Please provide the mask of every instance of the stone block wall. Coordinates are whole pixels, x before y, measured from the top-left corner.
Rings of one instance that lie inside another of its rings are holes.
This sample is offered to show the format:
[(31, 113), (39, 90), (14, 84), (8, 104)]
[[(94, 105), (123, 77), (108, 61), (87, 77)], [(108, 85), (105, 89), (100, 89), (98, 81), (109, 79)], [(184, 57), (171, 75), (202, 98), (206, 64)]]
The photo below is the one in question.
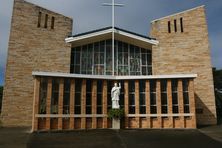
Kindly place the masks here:
[(10, 37), (9, 42), (7, 63), (5, 77), (5, 82), (3, 100), (2, 117), (4, 126), (31, 126), (32, 120), (33, 103), (34, 83), (32, 75), (32, 71), (39, 71), (62, 72), (69, 72), (70, 64), (70, 55), (71, 49), (70, 45), (65, 43), (65, 38), (72, 33), (72, 19), (40, 7), (22, 0), (15, 0), (12, 17)]
[(165, 17), (151, 22), (151, 37), (155, 38), (159, 41), (159, 45), (153, 47), (152, 51), (153, 65), (153, 75), (170, 74), (189, 74), (191, 73), (198, 74), (198, 76), (194, 83), (195, 89), (195, 96), (197, 119), (197, 124), (205, 125), (210, 124), (216, 124), (216, 112), (214, 90), (212, 72), (212, 68), (210, 51), (206, 18), (204, 6), (202, 6), (192, 9), (176, 14)]

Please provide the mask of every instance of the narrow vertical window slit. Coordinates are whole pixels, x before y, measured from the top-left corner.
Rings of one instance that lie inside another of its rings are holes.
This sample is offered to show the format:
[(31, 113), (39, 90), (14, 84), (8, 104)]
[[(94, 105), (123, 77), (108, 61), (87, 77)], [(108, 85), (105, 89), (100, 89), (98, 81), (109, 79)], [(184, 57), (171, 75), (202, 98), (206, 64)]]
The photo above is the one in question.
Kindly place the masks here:
[(177, 32), (177, 23), (175, 18), (174, 23), (174, 31)]
[(168, 33), (171, 33), (171, 23), (172, 22), (168, 21)]
[(181, 32), (184, 32), (183, 25), (183, 18), (181, 16), (180, 21)]
[(37, 26), (38, 28), (41, 27), (41, 18), (42, 14), (43, 13), (39, 12), (38, 17), (38, 22)]
[(54, 29), (55, 17), (52, 17), (51, 20), (51, 29)]
[(47, 28), (48, 22), (48, 14), (46, 14), (45, 17), (45, 21), (44, 28)]

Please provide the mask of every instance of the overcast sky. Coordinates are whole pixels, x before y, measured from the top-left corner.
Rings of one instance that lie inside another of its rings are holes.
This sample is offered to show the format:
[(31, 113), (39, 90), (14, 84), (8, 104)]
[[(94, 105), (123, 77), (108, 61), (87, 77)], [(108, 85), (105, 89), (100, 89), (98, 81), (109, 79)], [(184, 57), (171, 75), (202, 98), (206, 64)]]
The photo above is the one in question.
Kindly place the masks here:
[[(116, 8), (116, 16), (115, 18), (116, 22), (115, 26), (134, 32), (144, 35), (148, 35), (150, 30), (150, 22), (155, 19), (202, 5), (205, 5), (206, 9), (211, 49), (212, 61), (213, 66), (218, 68), (218, 70), (222, 68), (222, 24), (222, 0), (116, 0), (117, 3), (122, 3), (126, 5), (120, 8)], [(56, 12), (57, 12), (73, 18), (74, 22), (73, 27), (73, 34), (80, 33), (104, 27), (111, 26), (111, 8), (107, 7), (101, 6), (102, 3), (107, 2), (111, 2), (111, 0), (26, 0)], [(0, 0), (0, 85), (4, 84), (4, 77), (6, 61), (11, 19), (13, 3), (13, 0)]]

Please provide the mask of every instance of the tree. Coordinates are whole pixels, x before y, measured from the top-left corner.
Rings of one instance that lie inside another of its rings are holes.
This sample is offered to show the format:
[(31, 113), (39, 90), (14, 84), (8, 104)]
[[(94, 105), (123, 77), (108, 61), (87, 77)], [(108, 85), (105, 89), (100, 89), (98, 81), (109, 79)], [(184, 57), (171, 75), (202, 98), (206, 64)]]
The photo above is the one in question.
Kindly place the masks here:
[(222, 69), (220, 70), (215, 69), (217, 68), (213, 68), (213, 72), (214, 84), (215, 89), (222, 90)]
[(222, 70), (218, 70), (215, 68), (213, 68), (213, 77), (214, 81), (215, 95), (216, 105), (218, 124), (221, 124), (222, 122), (222, 95), (221, 90), (222, 92)]
[(3, 91), (3, 86), (0, 86), (0, 112), (1, 114), (2, 103)]

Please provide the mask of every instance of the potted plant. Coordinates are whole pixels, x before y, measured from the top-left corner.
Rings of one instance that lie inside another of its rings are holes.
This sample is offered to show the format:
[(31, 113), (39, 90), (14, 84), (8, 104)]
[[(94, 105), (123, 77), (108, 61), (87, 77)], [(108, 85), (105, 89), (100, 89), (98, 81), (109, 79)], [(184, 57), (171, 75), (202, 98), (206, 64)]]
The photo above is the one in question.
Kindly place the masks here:
[(108, 112), (108, 118), (112, 119), (112, 129), (120, 129), (120, 121), (124, 116), (124, 109), (123, 108), (121, 109), (110, 109)]

